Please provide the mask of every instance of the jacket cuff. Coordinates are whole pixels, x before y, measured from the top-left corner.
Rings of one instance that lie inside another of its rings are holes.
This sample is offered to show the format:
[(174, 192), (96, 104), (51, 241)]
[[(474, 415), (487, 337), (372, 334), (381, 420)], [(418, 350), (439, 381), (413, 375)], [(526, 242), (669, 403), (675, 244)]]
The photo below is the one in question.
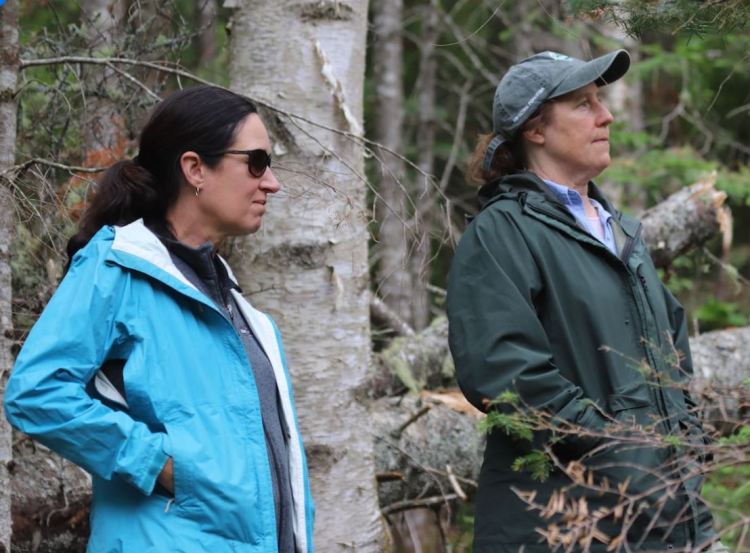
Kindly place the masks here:
[(125, 477), (129, 482), (145, 495), (152, 495), (159, 475), (169, 457), (168, 450), (168, 446), (165, 433), (154, 434), (156, 439), (150, 440), (148, 446), (143, 452), (141, 469), (137, 474), (133, 474)]

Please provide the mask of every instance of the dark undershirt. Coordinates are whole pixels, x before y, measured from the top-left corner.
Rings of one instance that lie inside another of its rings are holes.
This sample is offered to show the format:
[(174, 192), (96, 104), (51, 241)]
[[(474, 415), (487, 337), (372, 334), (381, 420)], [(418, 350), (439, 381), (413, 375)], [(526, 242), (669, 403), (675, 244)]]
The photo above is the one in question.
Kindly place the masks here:
[(261, 410), (266, 444), (272, 476), (279, 553), (294, 553), (295, 549), (291, 485), (289, 469), (288, 444), (289, 433), (284, 418), (272, 365), (242, 314), (230, 290), (239, 289), (229, 277), (226, 268), (216, 254), (214, 246), (208, 243), (195, 249), (174, 239), (168, 229), (161, 225), (149, 224), (149, 228), (157, 235), (167, 248), (175, 265), (188, 280), (213, 301), (237, 331), (250, 362), (257, 389)]

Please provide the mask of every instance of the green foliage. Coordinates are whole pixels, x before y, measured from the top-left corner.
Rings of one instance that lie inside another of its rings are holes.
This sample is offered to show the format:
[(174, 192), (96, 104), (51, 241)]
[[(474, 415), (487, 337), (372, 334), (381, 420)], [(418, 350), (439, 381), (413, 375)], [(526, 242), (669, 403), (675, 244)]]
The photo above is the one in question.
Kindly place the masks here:
[(516, 472), (525, 471), (530, 472), (532, 477), (537, 480), (542, 481), (546, 480), (549, 476), (552, 469), (552, 462), (550, 458), (544, 451), (539, 450), (536, 450), (526, 455), (516, 458), (513, 463), (512, 468)]
[(750, 17), (750, 6), (746, 0), (701, 1), (689, 0), (569, 0), (572, 11), (579, 15), (585, 15), (595, 19), (605, 18), (613, 21), (633, 36), (640, 36), (654, 29), (658, 29), (665, 33), (679, 33), (690, 36), (720, 31), (726, 31), (746, 28)]
[(527, 417), (520, 413), (504, 413), (496, 411), (490, 411), (487, 416), (479, 422), (479, 428), (481, 432), (489, 432), (499, 429), (509, 436), (529, 441), (533, 440), (533, 431)]
[(702, 331), (707, 331), (730, 327), (745, 326), (750, 322), (747, 315), (741, 313), (739, 307), (734, 303), (726, 302), (711, 298), (709, 299), (695, 311), (695, 316), (700, 323), (700, 327)]
[(723, 446), (737, 446), (750, 445), (750, 426), (746, 425), (742, 425), (739, 429), (735, 430), (732, 434), (719, 438), (718, 443)]
[(489, 411), (486, 417), (480, 421), (479, 428), (481, 432), (489, 432), (499, 429), (509, 436), (529, 441), (533, 440), (533, 432), (532, 421), (529, 415), (525, 414), (519, 407), (519, 398), (517, 394), (511, 391), (504, 391), (494, 400), (489, 403), (494, 408)]
[[(750, 511), (750, 463), (737, 466), (727, 467), (714, 471), (708, 475), (703, 487), (702, 496), (711, 509), (718, 529), (730, 528), (730, 530), (721, 534), (722, 542), (729, 547), (731, 551), (746, 551), (748, 546), (747, 537), (742, 543), (738, 543), (746, 530), (746, 526), (740, 523)], [(746, 434), (743, 443), (747, 444), (750, 434)]]
[(684, 439), (680, 436), (674, 435), (667, 435), (663, 437), (663, 441), (665, 445), (676, 448), (679, 448), (685, 445)]

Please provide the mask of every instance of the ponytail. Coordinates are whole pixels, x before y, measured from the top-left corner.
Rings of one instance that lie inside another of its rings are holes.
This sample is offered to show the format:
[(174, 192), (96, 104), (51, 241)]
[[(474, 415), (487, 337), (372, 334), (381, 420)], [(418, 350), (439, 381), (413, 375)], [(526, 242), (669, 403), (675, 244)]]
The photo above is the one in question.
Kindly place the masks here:
[(111, 225), (124, 225), (141, 218), (151, 220), (162, 219), (171, 200), (161, 196), (155, 187), (155, 179), (150, 171), (132, 160), (124, 160), (116, 163), (106, 170), (99, 180), (92, 198), (83, 215), (79, 225), (79, 231), (69, 239), (66, 250), (70, 261), (75, 253), (85, 245), (102, 226)]
[(524, 131), (538, 125), (547, 125), (551, 121), (553, 100), (548, 100), (528, 119), (512, 139), (505, 141), (495, 150), (489, 169), (485, 171), (484, 162), (485, 154), (496, 133), (491, 133), (479, 135), (474, 151), (468, 165), (468, 181), (478, 184), (484, 184), (503, 176), (525, 171), (527, 164), (527, 153), (522, 135)]

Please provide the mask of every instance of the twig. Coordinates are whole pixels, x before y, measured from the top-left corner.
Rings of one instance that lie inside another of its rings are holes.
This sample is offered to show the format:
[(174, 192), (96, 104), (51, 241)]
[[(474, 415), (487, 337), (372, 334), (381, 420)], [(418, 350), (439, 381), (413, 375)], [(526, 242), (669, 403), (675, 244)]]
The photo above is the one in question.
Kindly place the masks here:
[(98, 173), (107, 169), (109, 167), (88, 167), (68, 165), (41, 158), (32, 158), (22, 163), (13, 166), (0, 173), (0, 176), (4, 176), (10, 173), (21, 173), (33, 165), (42, 165), (68, 171), (74, 173)]
[(454, 138), (450, 153), (441, 177), (438, 187), (441, 191), (445, 192), (458, 155), (458, 151), (463, 139), (467, 108), (470, 96), (468, 95), (473, 83), (470, 79), (464, 85), (461, 90), (458, 113), (453, 134)]
[(427, 413), (432, 407), (431, 405), (426, 405), (416, 412), (410, 418), (397, 428), (390, 432), (391, 436), (395, 439), (399, 439), (401, 435), (405, 429)]
[(394, 311), (375, 293), (370, 293), (370, 310), (374, 318), (380, 322), (385, 324), (400, 336), (414, 336), (415, 332), (410, 325), (406, 322)]
[(400, 501), (387, 506), (381, 509), (382, 513), (387, 515), (393, 513), (406, 510), (423, 507), (429, 507), (443, 503), (447, 503), (452, 500), (457, 499), (457, 494), (449, 494), (442, 496), (437, 496), (428, 498)]
[(383, 482), (395, 481), (397, 480), (404, 481), (405, 477), (403, 473), (396, 471), (391, 471), (387, 472), (376, 473), (376, 480), (378, 483)]
[(450, 464), (446, 464), (446, 471), (448, 475), (448, 479), (456, 494), (462, 501), (467, 501), (468, 498), (466, 494), (462, 489), (459, 484), (451, 468)]

